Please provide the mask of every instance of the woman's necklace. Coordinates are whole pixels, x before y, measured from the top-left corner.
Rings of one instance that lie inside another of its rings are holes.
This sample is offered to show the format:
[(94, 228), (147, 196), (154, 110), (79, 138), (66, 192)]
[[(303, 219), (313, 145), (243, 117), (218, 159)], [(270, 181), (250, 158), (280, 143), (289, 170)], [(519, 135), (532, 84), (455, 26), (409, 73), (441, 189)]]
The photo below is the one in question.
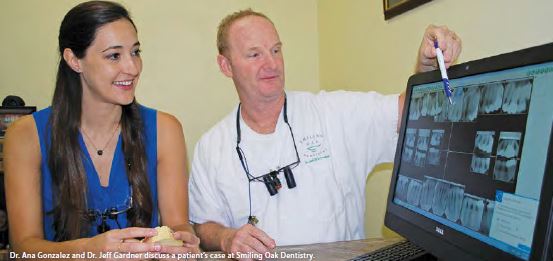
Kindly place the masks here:
[(81, 131), (85, 136), (96, 151), (96, 152), (98, 156), (102, 156), (106, 147), (110, 144), (113, 139), (113, 138), (117, 132), (119, 125), (119, 123), (117, 123), (110, 138), (106, 143), (104, 146), (99, 149), (98, 148), (94, 143), (93, 141), (87, 134), (84, 130), (85, 129), (81, 128)]

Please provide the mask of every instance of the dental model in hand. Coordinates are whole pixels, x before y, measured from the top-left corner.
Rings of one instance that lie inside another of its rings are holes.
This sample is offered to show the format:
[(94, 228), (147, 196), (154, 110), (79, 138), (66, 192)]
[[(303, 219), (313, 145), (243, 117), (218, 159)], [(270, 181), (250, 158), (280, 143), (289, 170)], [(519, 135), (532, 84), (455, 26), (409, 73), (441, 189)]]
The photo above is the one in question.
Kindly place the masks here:
[(158, 234), (155, 236), (149, 238), (145, 238), (142, 242), (149, 243), (159, 243), (160, 245), (169, 246), (183, 246), (183, 241), (174, 239), (173, 232), (170, 228), (166, 226), (161, 226), (163, 227), (156, 227), (155, 230), (156, 228)]

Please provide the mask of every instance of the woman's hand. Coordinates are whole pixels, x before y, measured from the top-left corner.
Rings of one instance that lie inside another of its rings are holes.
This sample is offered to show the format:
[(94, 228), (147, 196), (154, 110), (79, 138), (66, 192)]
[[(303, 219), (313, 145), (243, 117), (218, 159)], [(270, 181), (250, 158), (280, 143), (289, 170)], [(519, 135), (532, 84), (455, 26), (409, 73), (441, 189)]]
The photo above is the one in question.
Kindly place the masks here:
[[(91, 238), (86, 244), (86, 250), (95, 254), (100, 258), (105, 259), (116, 259), (120, 260), (120, 258), (115, 258), (113, 254), (114, 252), (123, 253), (137, 253), (156, 252), (160, 252), (162, 248), (158, 243), (143, 243), (136, 239), (138, 238), (151, 237), (157, 235), (157, 231), (152, 228), (147, 228), (132, 227), (128, 228), (111, 230)], [(112, 252), (104, 257), (99, 256), (99, 252), (108, 253)]]

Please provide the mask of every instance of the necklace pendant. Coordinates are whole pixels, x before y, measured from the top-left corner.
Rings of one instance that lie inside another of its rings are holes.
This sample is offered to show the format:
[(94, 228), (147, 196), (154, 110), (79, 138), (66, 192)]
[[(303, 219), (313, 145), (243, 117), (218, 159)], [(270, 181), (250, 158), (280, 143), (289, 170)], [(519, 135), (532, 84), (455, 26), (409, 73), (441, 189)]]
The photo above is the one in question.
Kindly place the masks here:
[(97, 155), (102, 156), (103, 154), (103, 150), (97, 150)]

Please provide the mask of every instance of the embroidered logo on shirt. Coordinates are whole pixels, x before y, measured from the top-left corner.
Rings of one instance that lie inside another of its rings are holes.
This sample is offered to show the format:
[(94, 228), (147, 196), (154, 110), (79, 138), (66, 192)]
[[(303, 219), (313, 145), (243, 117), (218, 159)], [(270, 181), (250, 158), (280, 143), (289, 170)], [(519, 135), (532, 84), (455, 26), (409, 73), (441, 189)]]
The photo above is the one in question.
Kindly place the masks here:
[(311, 163), (322, 159), (329, 158), (330, 156), (326, 145), (324, 136), (321, 134), (312, 134), (314, 135), (303, 136), (299, 141), (301, 156), (305, 163)]

